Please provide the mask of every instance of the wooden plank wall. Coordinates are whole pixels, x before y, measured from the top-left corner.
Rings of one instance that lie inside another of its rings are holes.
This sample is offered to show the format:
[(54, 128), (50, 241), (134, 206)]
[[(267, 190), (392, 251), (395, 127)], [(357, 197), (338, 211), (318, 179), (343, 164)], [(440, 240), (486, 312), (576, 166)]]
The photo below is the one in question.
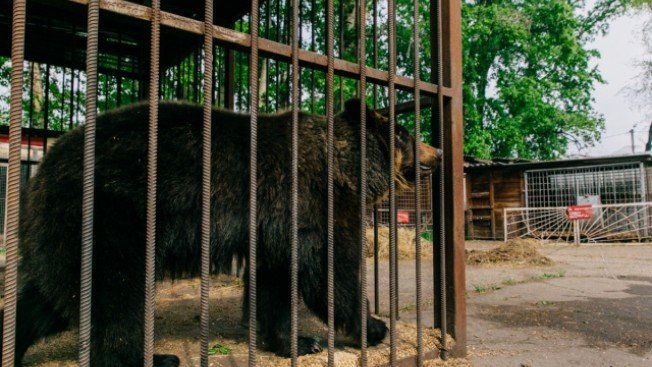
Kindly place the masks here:
[(502, 169), (469, 170), (466, 175), (466, 190), (467, 200), (466, 217), (467, 239), (487, 239), (496, 240), (503, 239), (503, 209), (511, 207), (525, 207), (524, 196), (524, 187), (523, 172), (518, 170)]

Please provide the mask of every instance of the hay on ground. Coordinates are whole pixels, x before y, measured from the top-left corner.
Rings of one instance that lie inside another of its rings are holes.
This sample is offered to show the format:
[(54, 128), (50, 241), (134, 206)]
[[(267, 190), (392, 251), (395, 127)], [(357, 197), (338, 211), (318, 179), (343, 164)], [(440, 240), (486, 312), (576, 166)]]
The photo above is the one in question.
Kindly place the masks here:
[(488, 250), (476, 250), (466, 251), (466, 263), (473, 265), (497, 265), (501, 264), (522, 265), (548, 266), (553, 264), (552, 260), (540, 254), (537, 249), (540, 242), (532, 239), (515, 239), (502, 244), (495, 248)]
[[(407, 260), (414, 259), (416, 251), (415, 243), (416, 233), (415, 228), (411, 227), (397, 227), (397, 238), (398, 256), (400, 260)], [(378, 231), (379, 259), (389, 259), (389, 228), (385, 226), (379, 226)], [(371, 259), (374, 255), (374, 231), (373, 227), (367, 227), (366, 232), (366, 256)], [(421, 237), (422, 251), (422, 259), (432, 259), (432, 242)]]
[[(199, 367), (199, 279), (194, 279), (158, 282), (156, 307), (157, 311), (155, 353), (177, 354), (181, 360), (181, 366)], [(225, 355), (209, 355), (209, 366), (239, 367), (247, 366), (248, 346), (248, 331), (241, 323), (241, 301), (244, 289), (240, 280), (223, 276), (215, 277), (211, 279), (210, 300), (211, 329), (210, 334), (210, 345), (220, 345), (225, 347)], [(68, 367), (76, 366), (78, 335), (76, 331), (69, 331), (42, 341), (31, 347), (26, 356), (24, 365), (31, 367)], [(398, 360), (416, 356), (416, 324), (407, 322), (396, 322)], [(301, 335), (319, 337), (325, 346), (327, 330), (324, 324), (306, 309), (301, 306), (299, 330)], [(347, 346), (347, 339), (340, 336), (336, 339), (335, 365), (339, 367), (359, 367), (359, 349)], [(368, 366), (386, 366), (389, 358), (389, 335), (380, 345), (368, 348)], [(263, 349), (258, 349), (258, 366), (269, 367), (288, 366), (290, 361)], [(440, 329), (424, 328), (423, 342), (425, 354), (439, 349)], [(327, 366), (328, 354), (326, 350), (317, 354), (299, 357), (299, 366), (320, 367)], [(448, 345), (452, 346), (454, 342), (448, 335)], [(434, 366), (441, 366), (444, 364), (427, 364)]]

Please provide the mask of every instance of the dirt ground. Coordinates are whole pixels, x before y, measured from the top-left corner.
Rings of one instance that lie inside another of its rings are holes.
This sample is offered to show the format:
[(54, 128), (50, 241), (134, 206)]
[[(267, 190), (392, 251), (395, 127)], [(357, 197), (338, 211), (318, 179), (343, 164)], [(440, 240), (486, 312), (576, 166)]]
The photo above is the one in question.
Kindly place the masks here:
[[(652, 366), (652, 253), (652, 246), (632, 244), (618, 245), (584, 245), (579, 247), (567, 245), (544, 245), (539, 248), (540, 253), (553, 260), (554, 265), (534, 267), (494, 266), (485, 267), (473, 266), (467, 267), (468, 333), (469, 353), (474, 366)], [(497, 243), (469, 242), (467, 249), (485, 249), (496, 246)]]
[[(538, 245), (537, 252), (553, 261), (551, 265), (528, 265), (521, 262), (484, 265), (467, 266), (468, 359), (427, 364), (431, 366), (607, 366), (652, 366), (652, 245), (623, 244), (619, 245)], [(185, 366), (197, 365), (199, 310), (197, 280), (159, 283), (157, 305), (157, 353), (175, 353), (181, 357)], [(211, 366), (241, 366), (246, 358), (246, 329), (239, 322), (242, 282), (231, 277), (213, 277), (211, 293), (211, 344), (225, 346), (231, 350), (227, 354), (210, 356)], [(400, 260), (399, 285), (402, 349), (409, 354), (413, 346), (415, 311), (415, 268), (413, 260)], [(74, 366), (77, 338), (73, 331), (40, 343), (31, 348), (25, 362), (27, 366)], [(426, 325), (432, 324), (432, 259), (426, 259), (423, 266), (424, 304), (423, 320)], [(380, 265), (380, 316), (388, 316), (388, 262), (382, 261)], [(358, 350), (346, 346), (346, 340), (338, 340), (337, 366), (355, 366)], [(324, 326), (302, 309), (302, 335), (324, 335)], [(287, 360), (276, 360), (268, 354), (259, 353), (260, 366), (288, 366)], [(499, 242), (467, 242), (467, 250), (488, 250), (500, 246)], [(325, 352), (310, 359), (301, 359), (301, 366), (322, 366), (325, 362)], [(373, 276), (373, 262), (369, 260), (368, 267), (370, 307), (374, 311)], [(386, 360), (385, 345), (378, 349), (377, 357), (380, 362)], [(436, 349), (437, 330), (430, 330), (432, 347)]]

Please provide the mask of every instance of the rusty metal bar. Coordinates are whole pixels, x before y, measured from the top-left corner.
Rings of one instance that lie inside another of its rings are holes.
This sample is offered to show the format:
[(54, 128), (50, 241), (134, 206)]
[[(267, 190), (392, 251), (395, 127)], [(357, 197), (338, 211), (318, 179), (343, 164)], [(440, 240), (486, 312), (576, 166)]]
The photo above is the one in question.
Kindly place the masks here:
[[(378, 228), (379, 218), (378, 205), (374, 204), (373, 208), (374, 244), (374, 311), (378, 316), (380, 313), (380, 303), (379, 274), (379, 237)], [(378, 38), (378, 7), (377, 0), (373, 0), (372, 7), (373, 17), (372, 30), (373, 34), (372, 51), (372, 60), (374, 69), (378, 67), (378, 44), (376, 41)], [(374, 83), (372, 93), (373, 99), (372, 103), (375, 111), (378, 106), (378, 85)]]
[(43, 155), (47, 154), (47, 132), (49, 124), (50, 103), (50, 64), (47, 64), (46, 67), (45, 93), (44, 106), (43, 115), (44, 113), (44, 123), (42, 140), (43, 138)]
[(79, 367), (89, 367), (90, 363), (92, 296), (92, 272), (94, 209), (95, 150), (95, 137), (97, 110), (98, 60), (99, 12), (99, 0), (89, 2), (88, 8), (86, 64), (86, 110), (84, 134), (83, 183), (82, 206), (82, 228), (80, 288), (80, 314), (79, 337)]
[(448, 172), (445, 188), (448, 200), (446, 212), (447, 224), (448, 251), (446, 260), (447, 264), (448, 314), (448, 322), (451, 333), (455, 340), (455, 345), (449, 355), (461, 357), (466, 355), (466, 312), (465, 283), (464, 228), (464, 210), (462, 200), (452, 199), (463, 197), (463, 130), (462, 81), (462, 64), (461, 3), (456, 1), (446, 0), (442, 5), (442, 37), (444, 44), (442, 55), (442, 59), (447, 61), (444, 65), (442, 85), (450, 85), (452, 89), (452, 96), (444, 99), (444, 116), (447, 122), (444, 132), (447, 145), (444, 151), (444, 158)]
[[(446, 277), (446, 215), (440, 215), (440, 229), (439, 265), (441, 271), (439, 275), (440, 289), (440, 319), (441, 341), (441, 357), (443, 360), (447, 359), (447, 300)], [(436, 62), (437, 69), (432, 71), (436, 73), (436, 82), (440, 85), (443, 81), (443, 53), (442, 30), (442, 0), (436, 0), (436, 7), (433, 12), (437, 26), (436, 35), (435, 39), (437, 50), (435, 64)], [(446, 146), (444, 130), (444, 114), (443, 110), (444, 106), (442, 93), (437, 93), (437, 102), (435, 110), (437, 115), (437, 123), (439, 130), (440, 149), (444, 150)], [(443, 160), (440, 165), (439, 200), (440, 208), (440, 213), (445, 213), (446, 207), (445, 182), (446, 180), (446, 165)]]
[(367, 367), (367, 317), (368, 313), (367, 286), (366, 249), (366, 223), (365, 219), (367, 208), (366, 202), (367, 198), (367, 167), (366, 163), (367, 149), (367, 116), (366, 93), (366, 47), (365, 49), (366, 0), (357, 0), (358, 24), (358, 62), (360, 66), (359, 88), (358, 92), (360, 100), (360, 206), (360, 301), (360, 367)]
[(374, 239), (374, 313), (378, 316), (380, 313), (380, 300), (379, 277), (379, 229), (378, 231), (379, 216), (378, 205), (374, 203), (373, 208), (373, 227)]
[(392, 366), (396, 365), (397, 359), (397, 336), (396, 327), (397, 325), (398, 307), (397, 271), (397, 228), (396, 211), (395, 162), (395, 116), (396, 92), (395, 88), (396, 78), (396, 7), (395, 0), (388, 0), (388, 40), (389, 44), (388, 48), (389, 56), (388, 84), (389, 106), (389, 124), (390, 184), (389, 193), (390, 215), (389, 241), (390, 255), (390, 362)]
[[(372, 9), (373, 14), (372, 35), (373, 42), (372, 43), (372, 52), (373, 68), (378, 69), (378, 42), (375, 40), (378, 40), (378, 0), (373, 0)], [(373, 108), (376, 109), (378, 108), (378, 84), (374, 84), (373, 89)]]
[(159, 79), (160, 33), (160, 22), (161, 18), (160, 5), (160, 0), (152, 0), (151, 35), (149, 102), (149, 117), (147, 179), (146, 236), (145, 271), (145, 298), (144, 321), (144, 367), (153, 367), (154, 341), (155, 297), (155, 257), (156, 235), (156, 205), (157, 183), (157, 161), (158, 127)]
[[(149, 20), (151, 9), (147, 7), (122, 0), (102, 0), (100, 9), (143, 20)], [(161, 12), (161, 24), (170, 27), (199, 35), (203, 33), (203, 22), (168, 12)], [(245, 50), (251, 47), (251, 36), (241, 32), (215, 25), (214, 37), (220, 43)], [(261, 56), (268, 57), (287, 62), (291, 59), (291, 47), (280, 42), (263, 39), (258, 40)], [(325, 71), (328, 66), (328, 57), (312, 51), (300, 49), (299, 54), (300, 66)], [(357, 78), (359, 74), (359, 64), (339, 59), (334, 59), (334, 71), (336, 75)], [(368, 82), (380, 85), (388, 85), (388, 72), (374, 68), (368, 68)], [(404, 90), (412, 92), (414, 88), (414, 81), (410, 78), (402, 76), (395, 76), (395, 87)], [(432, 83), (422, 82), (420, 88), (424, 95), (435, 96), (438, 90), (438, 86)], [(442, 86), (442, 91), (445, 96), (452, 97), (455, 89)], [(74, 3), (86, 4), (89, 0), (65, 0)]]
[(205, 0), (204, 42), (204, 60), (203, 120), (202, 153), (202, 201), (201, 224), (201, 252), (200, 321), (200, 367), (208, 367), (208, 350), (210, 325), (209, 314), (210, 262), (211, 194), (211, 158), (212, 136), (212, 109), (214, 52), (213, 41), (213, 18), (214, 0)]
[(9, 154), (7, 177), (7, 204), (5, 229), (6, 241), (5, 297), (4, 302), (2, 350), (2, 367), (14, 367), (16, 326), (17, 296), (17, 278), (19, 255), (18, 251), (19, 235), (20, 185), (21, 143), (22, 105), (23, 71), (25, 44), (26, 12), (26, 0), (14, 0), (12, 17), (11, 84)]
[(298, 253), (299, 249), (298, 232), (299, 225), (298, 220), (299, 215), (298, 210), (298, 199), (299, 183), (298, 175), (299, 123), (300, 95), (299, 77), (300, 73), (298, 54), (299, 44), (300, 40), (298, 36), (300, 25), (299, 20), (300, 0), (292, 0), (292, 19), (291, 42), (293, 51), (292, 56), (292, 84), (291, 88), (292, 108), (292, 138), (291, 177), (292, 177), (291, 188), (291, 302), (291, 367), (297, 367), (298, 363), (297, 359), (298, 355), (298, 316), (299, 294), (298, 278), (299, 268)]
[(416, 289), (416, 312), (417, 334), (417, 347), (416, 366), (419, 367), (423, 366), (424, 357), (423, 344), (422, 303), (422, 279), (421, 258), (422, 254), (421, 237), (421, 183), (420, 150), (418, 144), (421, 144), (421, 105), (419, 85), (421, 80), (420, 75), (420, 46), (419, 21), (420, 17), (419, 8), (419, 0), (413, 0), (414, 44), (414, 78), (415, 82), (414, 99), (415, 123), (415, 139), (417, 143), (414, 148), (414, 166), (416, 183), (414, 191), (415, 207), (415, 267)]
[[(28, 126), (30, 130), (33, 129), (34, 97), (34, 63), (29, 61), (30, 77), (30, 86), (29, 95), (30, 101), (28, 113)], [(28, 135), (28, 144), (27, 161), (31, 163), (32, 143), (32, 136), (31, 131)], [(28, 163), (27, 168), (27, 178), (31, 177), (32, 165)]]
[[(339, 30), (339, 36), (338, 59), (344, 59), (345, 41), (345, 37), (344, 32), (345, 28), (344, 21), (344, 1), (340, 0), (338, 4)], [(338, 83), (339, 89), (338, 93), (339, 103), (338, 101), (340, 111), (344, 105), (344, 82), (341, 74), (338, 78)]]
[(74, 123), (75, 110), (74, 97), (76, 92), (75, 87), (75, 81), (77, 78), (77, 74), (74, 69), (71, 68), (71, 91), (69, 101), (69, 111), (70, 109), (69, 123), (68, 130), (72, 130)]
[(335, 335), (334, 290), (335, 286), (334, 277), (334, 174), (333, 170), (334, 164), (334, 98), (333, 94), (334, 72), (334, 7), (333, 0), (327, 0), (326, 11), (327, 55), (326, 96), (326, 112), (328, 129), (327, 134), (327, 157), (328, 161), (327, 192), (327, 293), (328, 304), (327, 306), (328, 312), (328, 367), (334, 367), (334, 353)]
[[(315, 33), (316, 14), (315, 10), (316, 4), (316, 0), (311, 0), (310, 15), (311, 32), (311, 36), (310, 51), (316, 52), (316, 37)], [(315, 85), (315, 70), (310, 68), (311, 76), (310, 103), (310, 112), (315, 114), (315, 98), (316, 98), (315, 94), (316, 90)]]
[(256, 309), (257, 301), (256, 293), (257, 289), (256, 276), (257, 270), (256, 253), (257, 245), (257, 176), (258, 110), (259, 105), (258, 101), (259, 51), (259, 4), (258, 0), (252, 0), (251, 6), (250, 25), (251, 38), (250, 59), (250, 72), (249, 76), (250, 92), (250, 112), (251, 116), (250, 125), (250, 161), (249, 166), (250, 170), (249, 185), (250, 183), (249, 198), (249, 338), (248, 361), (249, 367), (256, 367), (257, 325)]

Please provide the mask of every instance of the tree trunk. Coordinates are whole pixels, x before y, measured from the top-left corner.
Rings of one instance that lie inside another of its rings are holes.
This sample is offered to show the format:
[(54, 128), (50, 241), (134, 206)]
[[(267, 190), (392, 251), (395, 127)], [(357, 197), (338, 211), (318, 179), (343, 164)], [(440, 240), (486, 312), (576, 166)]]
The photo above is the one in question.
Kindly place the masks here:
[(44, 97), (43, 76), (41, 69), (40, 64), (36, 63), (32, 63), (33, 83), (33, 98), (32, 98), (34, 122), (42, 121), (40, 117), (42, 113)]

